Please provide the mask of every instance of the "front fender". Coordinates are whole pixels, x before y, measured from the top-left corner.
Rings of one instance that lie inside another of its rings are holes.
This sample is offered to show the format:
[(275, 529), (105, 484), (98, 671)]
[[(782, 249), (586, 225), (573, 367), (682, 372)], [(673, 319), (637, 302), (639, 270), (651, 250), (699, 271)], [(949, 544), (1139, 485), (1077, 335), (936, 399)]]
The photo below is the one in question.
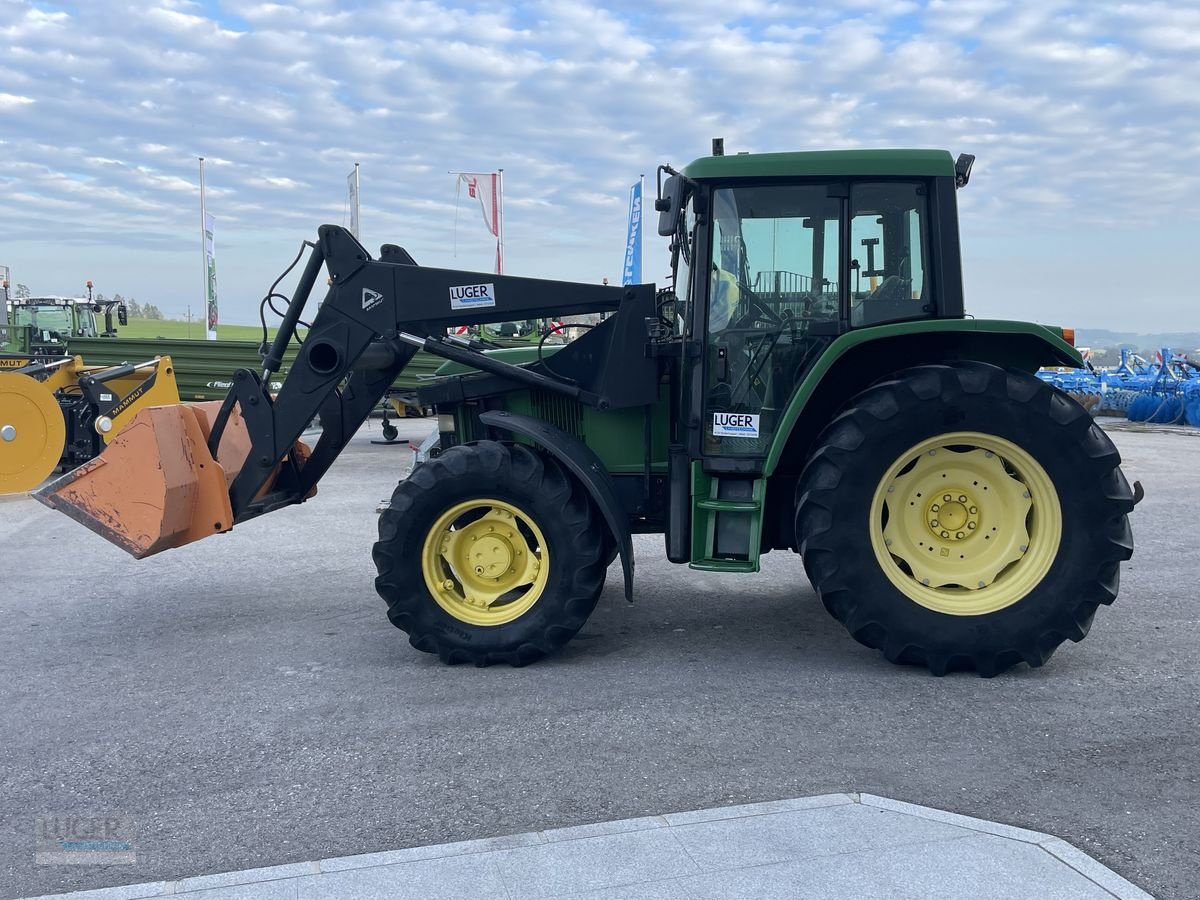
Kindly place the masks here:
[(486, 425), (526, 437), (543, 447), (580, 480), (599, 509), (617, 545), (623, 570), (625, 598), (632, 603), (634, 560), (631, 534), (624, 509), (616, 494), (610, 475), (597, 455), (579, 439), (540, 419), (500, 410), (482, 412), (478, 418)]

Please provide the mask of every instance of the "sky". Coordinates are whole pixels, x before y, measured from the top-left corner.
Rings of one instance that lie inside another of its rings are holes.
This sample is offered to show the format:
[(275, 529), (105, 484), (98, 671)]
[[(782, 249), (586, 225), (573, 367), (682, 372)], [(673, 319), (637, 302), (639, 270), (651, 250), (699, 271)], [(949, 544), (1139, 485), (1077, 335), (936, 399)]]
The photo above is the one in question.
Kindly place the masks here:
[[(103, 292), (154, 303), (169, 315), (200, 314), (203, 292), (197, 157), (204, 156), (208, 211), (213, 215), (222, 321), (252, 323), (265, 290), (322, 223), (348, 224), (347, 175), (360, 162), (363, 244), (402, 244), (421, 264), (490, 271), (495, 250), (477, 206), (457, 198), (454, 171), (505, 171), (506, 273), (592, 282), (621, 278), (629, 185), (664, 162), (679, 166), (708, 153), (712, 137), (724, 137), (727, 153), (863, 147), (931, 147), (977, 155), (971, 184), (959, 194), (967, 308), (974, 315), (1136, 331), (1200, 329), (1194, 261), (1200, 242), (1200, 0), (1173, 3), (1039, 0), (843, 0), (812, 5), (764, 0), (617, 0), (602, 5), (556, 0), (515, 4), (393, 0), (161, 0), (154, 2), (0, 0), (0, 263), (36, 294), (77, 294), (89, 278)], [(665, 241), (647, 233), (643, 280), (663, 281), (669, 267)]]

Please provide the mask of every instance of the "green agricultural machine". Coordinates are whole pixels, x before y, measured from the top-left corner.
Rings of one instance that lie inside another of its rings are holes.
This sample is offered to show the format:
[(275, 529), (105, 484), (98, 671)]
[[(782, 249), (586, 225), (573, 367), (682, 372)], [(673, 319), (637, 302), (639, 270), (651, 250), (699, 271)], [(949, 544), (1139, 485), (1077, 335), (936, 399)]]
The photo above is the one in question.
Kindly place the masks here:
[[(1120, 564), (1133, 553), (1128, 516), (1138, 498), (1121, 472), (1118, 451), (1077, 402), (1033, 376), (1038, 367), (1081, 365), (1065, 330), (1033, 324), (965, 317), (955, 192), (968, 182), (972, 157), (920, 149), (725, 155), (715, 154), (658, 174), (658, 231), (670, 240), (673, 286), (608, 287), (421, 267), (395, 244), (373, 257), (343, 228), (323, 225), (261, 371), (240, 369), (223, 404), (148, 409), (98, 458), (40, 491), (38, 495), (139, 557), (177, 546), (312, 496), (318, 481), (418, 348), (447, 360), (440, 376), (420, 388), (421, 403), (437, 410), (439, 435), (429, 457), (400, 482), (379, 521), (376, 588), (413, 646), (450, 662), (526, 664), (558, 651), (588, 620), (616, 559), (627, 599), (634, 596), (634, 533), (663, 534), (666, 559), (704, 571), (752, 574), (769, 551), (797, 551), (824, 606), (856, 639), (894, 662), (994, 675), (1021, 661), (1040, 667), (1064, 640), (1082, 640), (1098, 607), (1116, 599)], [(446, 336), (449, 328), (596, 312), (614, 313), (568, 345), (491, 350), (473, 339)], [(277, 397), (267, 389), (323, 268), (330, 286)], [(311, 450), (297, 439), (316, 414), (324, 430)], [(736, 580), (729, 590), (753, 590), (750, 580)]]

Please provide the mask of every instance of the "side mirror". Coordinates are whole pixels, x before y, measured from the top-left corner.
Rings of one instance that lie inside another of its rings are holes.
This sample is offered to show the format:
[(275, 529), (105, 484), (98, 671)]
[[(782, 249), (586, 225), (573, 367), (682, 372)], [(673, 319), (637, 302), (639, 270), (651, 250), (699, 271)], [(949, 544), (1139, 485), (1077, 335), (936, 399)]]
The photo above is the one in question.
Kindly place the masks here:
[(682, 213), (682, 208), (685, 183), (683, 178), (678, 175), (672, 175), (667, 178), (660, 188), (660, 194), (655, 203), (655, 208), (659, 213), (658, 233), (662, 236), (673, 236), (677, 230), (679, 217)]
[(957, 159), (955, 165), (955, 178), (956, 188), (960, 188), (964, 187), (969, 183), (972, 166), (975, 160), (975, 155), (962, 153)]
[(128, 313), (126, 304), (122, 303), (117, 306), (118, 321), (119, 325), (124, 326), (128, 325)]

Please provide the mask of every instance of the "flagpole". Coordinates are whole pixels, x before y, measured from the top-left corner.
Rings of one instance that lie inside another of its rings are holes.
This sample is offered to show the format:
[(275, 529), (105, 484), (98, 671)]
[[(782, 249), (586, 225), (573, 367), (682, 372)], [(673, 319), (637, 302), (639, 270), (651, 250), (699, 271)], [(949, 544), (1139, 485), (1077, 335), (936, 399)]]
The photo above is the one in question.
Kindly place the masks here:
[(503, 168), (499, 168), (498, 173), (498, 245), (497, 266), (498, 270), (497, 274), (503, 274), (504, 248), (504, 217), (503, 194)]

